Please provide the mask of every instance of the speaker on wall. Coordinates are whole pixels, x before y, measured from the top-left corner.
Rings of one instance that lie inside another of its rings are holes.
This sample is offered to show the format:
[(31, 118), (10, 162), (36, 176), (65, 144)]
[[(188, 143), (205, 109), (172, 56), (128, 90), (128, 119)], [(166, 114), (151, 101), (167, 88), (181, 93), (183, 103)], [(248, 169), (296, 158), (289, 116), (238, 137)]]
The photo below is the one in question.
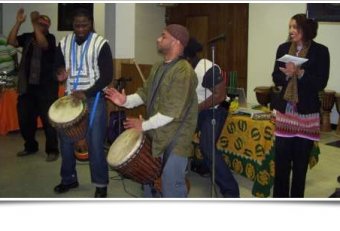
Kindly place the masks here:
[(307, 17), (321, 22), (340, 22), (340, 3), (307, 3)]
[(72, 20), (73, 22), (73, 14), (76, 9), (80, 8), (84, 8), (88, 10), (92, 15), (93, 18), (93, 3), (58, 3), (58, 31), (72, 31), (73, 29)]

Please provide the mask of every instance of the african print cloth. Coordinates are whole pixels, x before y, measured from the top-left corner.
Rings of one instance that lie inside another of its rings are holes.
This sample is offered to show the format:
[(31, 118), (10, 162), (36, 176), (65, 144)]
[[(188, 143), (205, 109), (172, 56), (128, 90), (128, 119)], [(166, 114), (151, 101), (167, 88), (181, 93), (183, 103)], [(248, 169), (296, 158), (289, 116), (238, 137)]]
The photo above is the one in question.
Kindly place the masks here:
[[(270, 191), (274, 181), (275, 171), (275, 153), (274, 142), (275, 138), (274, 134), (275, 124), (269, 120), (254, 120), (246, 116), (234, 116), (228, 116), (217, 143), (217, 149), (223, 151), (225, 161), (234, 172), (246, 177), (254, 182), (252, 190), (252, 194), (257, 197), (266, 197), (270, 196)], [(311, 153), (309, 164), (310, 168), (317, 164), (320, 151), (316, 141), (315, 145)]]

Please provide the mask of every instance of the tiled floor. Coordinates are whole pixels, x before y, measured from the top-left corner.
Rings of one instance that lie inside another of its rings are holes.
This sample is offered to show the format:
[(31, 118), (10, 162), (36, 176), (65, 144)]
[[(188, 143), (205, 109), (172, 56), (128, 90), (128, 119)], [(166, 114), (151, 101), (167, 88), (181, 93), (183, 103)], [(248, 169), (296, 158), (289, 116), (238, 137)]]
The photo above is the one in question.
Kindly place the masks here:
[[(0, 200), (6, 198), (31, 198), (35, 199), (42, 198), (92, 198), (94, 193), (94, 188), (90, 181), (89, 167), (87, 162), (78, 162), (77, 165), (80, 187), (64, 194), (58, 195), (53, 192), (53, 187), (60, 182), (59, 171), (61, 161), (60, 158), (54, 162), (45, 162), (45, 155), (43, 151), (44, 143), (43, 133), (40, 129), (37, 136), (41, 146), (41, 151), (33, 155), (19, 158), (15, 155), (17, 151), (22, 149), (23, 142), (19, 134), (15, 132), (11, 133), (6, 136), (0, 136)], [(322, 133), (322, 140), (320, 144), (321, 153), (319, 163), (312, 169), (308, 171), (305, 195), (306, 198), (328, 198), (340, 184), (337, 182), (337, 178), (340, 173), (340, 149), (335, 147), (325, 145), (325, 143), (340, 140), (340, 136), (336, 136), (334, 132)], [(127, 179), (122, 180), (115, 171), (110, 171), (110, 180), (108, 193), (108, 197), (113, 198), (130, 198), (142, 196), (142, 190), (140, 185)], [(201, 198), (220, 197), (219, 193), (215, 194), (211, 188), (210, 177), (202, 177), (193, 172), (189, 172), (188, 176), (191, 183), (189, 198)], [(239, 175), (235, 175), (239, 185), (242, 198), (253, 198), (251, 191), (253, 183), (249, 180)]]

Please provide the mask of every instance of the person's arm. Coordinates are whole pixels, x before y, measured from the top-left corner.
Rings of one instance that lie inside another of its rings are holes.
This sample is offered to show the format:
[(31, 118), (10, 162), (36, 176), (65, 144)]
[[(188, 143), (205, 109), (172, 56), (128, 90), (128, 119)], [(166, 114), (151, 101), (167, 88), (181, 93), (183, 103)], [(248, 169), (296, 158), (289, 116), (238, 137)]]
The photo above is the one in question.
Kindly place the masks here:
[(129, 95), (127, 95), (126, 100), (126, 101), (122, 106), (129, 109), (139, 106), (143, 104), (144, 104), (144, 103), (141, 97), (136, 93)]
[(174, 118), (164, 115), (160, 113), (158, 113), (156, 114), (148, 119), (148, 120), (142, 122), (142, 129), (143, 131), (147, 131), (152, 129), (156, 129), (160, 127), (164, 126), (172, 121)]
[(65, 62), (64, 57), (61, 50), (61, 46), (60, 43), (59, 43), (55, 53), (55, 60), (53, 69), (55, 74), (55, 78), (59, 81), (62, 82), (66, 80), (68, 74), (67, 73), (65, 69)]
[[(304, 70), (303, 76), (299, 79), (299, 86), (309, 89), (315, 89), (316, 91), (320, 91), (324, 89), (327, 85), (328, 80), (329, 78), (330, 60), (330, 56), (328, 48), (324, 46), (319, 46), (316, 53), (310, 59), (305, 65), (302, 65), (301, 70)], [(309, 62), (310, 62), (308, 65), (307, 64)]]
[(45, 50), (49, 48), (49, 43), (47, 39), (45, 34), (44, 34), (42, 29), (40, 25), (38, 24), (38, 20), (40, 15), (39, 12), (35, 11), (34, 11), (30, 14), (32, 26), (33, 28), (36, 41), (37, 46)]
[[(224, 82), (222, 77), (220, 68), (217, 66), (215, 66), (214, 69), (210, 68), (205, 74), (203, 78), (202, 85), (205, 88), (209, 89), (212, 93), (212, 94), (198, 105), (198, 107), (199, 111), (200, 111), (211, 108), (212, 107), (219, 104), (225, 100), (226, 94), (226, 87), (225, 82)], [(215, 85), (214, 90), (213, 92), (213, 85)], [(215, 72), (214, 74), (213, 71)]]
[(34, 31), (34, 33), (36, 41), (37, 46), (44, 50), (47, 50), (49, 47), (49, 42), (47, 38), (45, 37), (48, 36), (44, 34), (39, 26), (40, 25), (35, 24), (33, 25)]
[[(219, 104), (225, 100), (226, 94), (226, 86), (224, 82), (225, 81), (222, 81), (216, 85), (213, 92), (213, 89), (209, 89), (212, 93), (212, 95), (211, 95), (199, 104), (198, 107), (199, 111), (205, 110), (210, 108), (214, 106)], [(214, 105), (213, 103), (214, 100)]]
[(84, 92), (87, 98), (88, 97), (95, 96), (97, 92), (101, 90), (111, 83), (113, 76), (113, 68), (112, 55), (110, 47), (107, 42), (105, 42), (99, 54), (98, 60), (98, 64), (100, 73), (99, 79), (97, 80), (93, 86), (86, 90)]
[(7, 43), (15, 47), (18, 47), (19, 45), (17, 39), (17, 35), (21, 25), (26, 19), (26, 15), (24, 13), (24, 9), (20, 8), (17, 13), (16, 20), (16, 22), (12, 28), (9, 34), (7, 39)]
[(276, 54), (274, 69), (272, 73), (272, 79), (275, 84), (275, 86), (283, 86), (287, 84), (287, 82), (289, 79), (280, 69), (280, 67), (285, 67), (285, 64), (282, 62), (277, 61), (277, 59), (282, 57), (282, 56), (286, 54), (284, 45), (287, 46), (287, 44), (283, 44), (278, 47)]

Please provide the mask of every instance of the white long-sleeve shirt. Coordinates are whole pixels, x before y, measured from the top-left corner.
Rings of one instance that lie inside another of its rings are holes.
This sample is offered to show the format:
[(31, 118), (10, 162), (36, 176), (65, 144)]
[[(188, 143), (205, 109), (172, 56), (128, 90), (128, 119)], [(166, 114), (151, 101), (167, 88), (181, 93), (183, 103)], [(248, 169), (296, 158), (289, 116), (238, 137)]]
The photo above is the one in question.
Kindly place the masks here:
[[(142, 122), (142, 130), (145, 131), (158, 128), (163, 126), (171, 122), (174, 118), (164, 115), (158, 112), (147, 120)], [(145, 104), (139, 95), (135, 93), (135, 94), (128, 95), (126, 101), (122, 106), (129, 109), (132, 108)]]

